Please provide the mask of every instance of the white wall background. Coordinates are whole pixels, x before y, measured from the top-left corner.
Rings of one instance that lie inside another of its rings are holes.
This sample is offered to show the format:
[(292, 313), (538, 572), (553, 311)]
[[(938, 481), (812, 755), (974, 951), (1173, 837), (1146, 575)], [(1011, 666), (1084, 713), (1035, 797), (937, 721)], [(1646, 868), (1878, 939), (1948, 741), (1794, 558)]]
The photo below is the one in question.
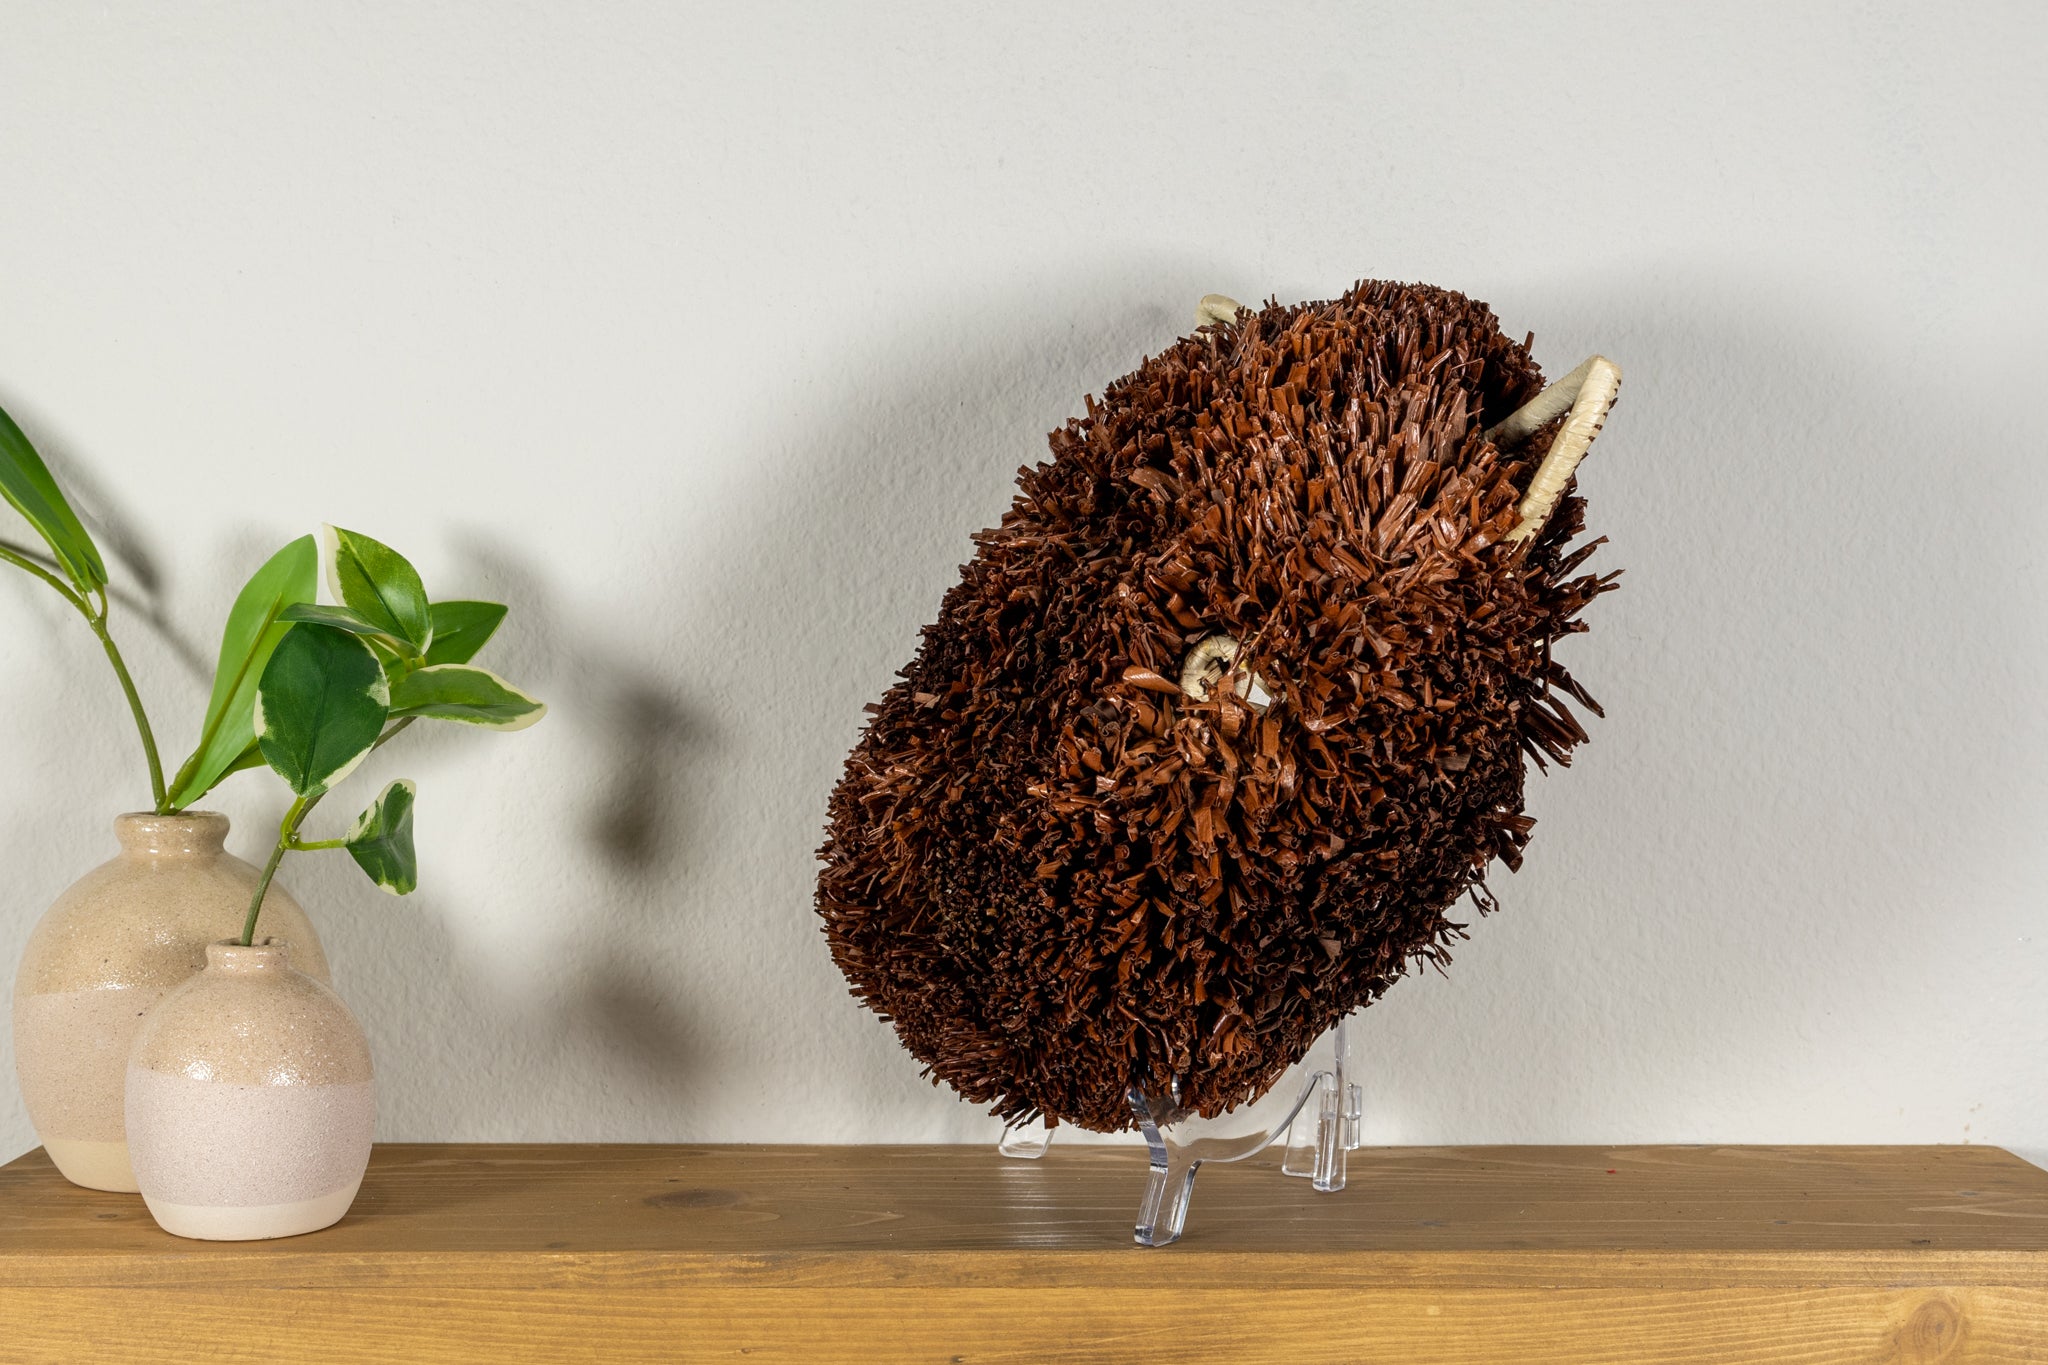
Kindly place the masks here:
[[(174, 761), (190, 746), (225, 605), (263, 553), (328, 519), (409, 551), (437, 595), (496, 596), (516, 609), (491, 658), (555, 706), (525, 735), (409, 734), (354, 781), (419, 778), (424, 888), (406, 903), (382, 898), (337, 854), (287, 864), (374, 1039), (388, 1139), (986, 1140), (996, 1125), (940, 1090), (844, 992), (809, 908), (825, 797), (861, 721), (1050, 427), (1186, 327), (1199, 294), (1323, 298), (1365, 275), (1431, 280), (1487, 298), (1555, 374), (1598, 347), (1626, 365), (1625, 395), (1582, 480), (1625, 590), (1600, 602), (1570, 661), (1610, 710), (1572, 771), (1535, 782), (1533, 854), (1450, 972), (1406, 981), (1365, 1016), (1373, 1141), (1990, 1141), (2048, 1158), (2043, 499), (2048, 104), (2038, 86), (2048, 10), (1903, 4), (1138, 6), (491, 4), (28, 4), (0, 15), (0, 398), (78, 487), (166, 624), (117, 618)], [(18, 574), (0, 585), (0, 955), (12, 961), (45, 904), (111, 849), (110, 816), (143, 803), (142, 769), (113, 682), (77, 618)], [(242, 775), (220, 796), (248, 856), (283, 804), (261, 776)], [(0, 1156), (34, 1142), (12, 1086), (0, 1086)]]

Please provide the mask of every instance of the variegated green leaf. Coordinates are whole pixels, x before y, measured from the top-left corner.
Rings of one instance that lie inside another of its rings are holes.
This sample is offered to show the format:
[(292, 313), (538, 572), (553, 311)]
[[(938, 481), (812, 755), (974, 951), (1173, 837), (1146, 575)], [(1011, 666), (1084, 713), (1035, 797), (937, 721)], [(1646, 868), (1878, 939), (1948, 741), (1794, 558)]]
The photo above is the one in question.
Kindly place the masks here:
[(346, 838), (345, 846), (361, 868), (383, 891), (400, 896), (411, 893), (417, 886), (417, 866), (413, 835), (413, 817), (416, 789), (410, 780), (400, 780), (390, 783), (371, 806), (362, 813)]
[(107, 573), (97, 548), (27, 436), (4, 410), (0, 410), (0, 496), (17, 509), (44, 541), (61, 568), (83, 594), (106, 585)]
[(321, 794), (342, 780), (374, 748), (388, 714), (389, 690), (382, 666), (370, 646), (359, 637), (326, 625), (303, 623), (290, 626), (265, 667), (257, 692), (253, 726), (265, 760), (301, 798)]
[(239, 594), (227, 618), (211, 696), (197, 747), (174, 778), (168, 798), (171, 809), (185, 809), (230, 773), (251, 765), (241, 761), (256, 745), (253, 715), (257, 685), (276, 646), (291, 628), (284, 618), (287, 609), (313, 600), (318, 581), (318, 551), (313, 536), (303, 536), (282, 548), (254, 574)]
[(366, 536), (328, 525), (322, 532), (327, 554), (330, 591), (336, 602), (361, 616), (380, 630), (410, 642), (423, 652), (432, 641), (432, 624), (425, 589), (415, 568), (394, 550)]
[(507, 614), (507, 608), (499, 603), (459, 600), (433, 603), (429, 609), (434, 638), (426, 653), (425, 662), (430, 665), (469, 663), (493, 635)]
[(497, 729), (518, 730), (536, 723), (547, 711), (544, 704), (489, 672), (472, 666), (451, 664), (423, 667), (396, 680), (392, 688), (391, 713), (394, 717), (413, 716), (459, 721)]
[(284, 619), (293, 622), (311, 622), (343, 630), (382, 646), (396, 657), (418, 660), (420, 656), (418, 649), (410, 640), (393, 634), (350, 609), (308, 602), (297, 604), (285, 610)]

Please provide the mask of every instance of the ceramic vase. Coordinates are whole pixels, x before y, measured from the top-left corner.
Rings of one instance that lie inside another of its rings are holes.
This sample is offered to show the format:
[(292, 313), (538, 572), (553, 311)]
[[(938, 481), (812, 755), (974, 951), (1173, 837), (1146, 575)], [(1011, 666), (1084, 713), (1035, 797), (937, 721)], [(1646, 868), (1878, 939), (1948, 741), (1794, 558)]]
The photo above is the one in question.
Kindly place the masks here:
[[(66, 890), (32, 930), (16, 977), (12, 1009), (16, 1064), (24, 1100), (37, 1135), (60, 1172), (74, 1183), (102, 1190), (136, 1191), (124, 1134), (123, 1099), (125, 1066), (137, 1028), (163, 996), (202, 970), (208, 942), (240, 934), (259, 871), (223, 850), (230, 823), (223, 815), (202, 812), (172, 815), (128, 814), (114, 820), (120, 853)], [(290, 944), (297, 969), (324, 980), (329, 973), (320, 942), (303, 911), (282, 887), (273, 882), (262, 913), (265, 930)]]
[(140, 1191), (158, 1225), (177, 1236), (214, 1240), (248, 1240), (291, 1236), (324, 1228), (343, 1217), (356, 1195), (370, 1154), (375, 1108), (371, 1060), (363, 1031), (340, 997), (328, 986), (292, 968), (286, 944), (271, 937), (247, 947), (231, 942), (208, 944), (205, 969), (166, 996), (140, 1027), (128, 1061), (125, 1095), (128, 1139)]

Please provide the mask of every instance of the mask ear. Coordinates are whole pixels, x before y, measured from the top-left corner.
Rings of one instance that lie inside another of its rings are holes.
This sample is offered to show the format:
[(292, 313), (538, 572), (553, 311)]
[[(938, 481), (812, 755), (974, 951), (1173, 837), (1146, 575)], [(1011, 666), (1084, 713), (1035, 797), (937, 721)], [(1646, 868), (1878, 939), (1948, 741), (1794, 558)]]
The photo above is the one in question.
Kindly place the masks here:
[(1222, 294), (1207, 294), (1198, 302), (1195, 312), (1197, 328), (1235, 322), (1242, 312), (1249, 311), (1236, 301)]
[(1498, 444), (1509, 444), (1526, 437), (1562, 414), (1568, 414), (1528, 487), (1518, 509), (1521, 519), (1505, 540), (1518, 543), (1533, 538), (1553, 512), (1570, 477), (1598, 434), (1617, 395), (1622, 375), (1619, 366), (1596, 354), (1484, 434)]

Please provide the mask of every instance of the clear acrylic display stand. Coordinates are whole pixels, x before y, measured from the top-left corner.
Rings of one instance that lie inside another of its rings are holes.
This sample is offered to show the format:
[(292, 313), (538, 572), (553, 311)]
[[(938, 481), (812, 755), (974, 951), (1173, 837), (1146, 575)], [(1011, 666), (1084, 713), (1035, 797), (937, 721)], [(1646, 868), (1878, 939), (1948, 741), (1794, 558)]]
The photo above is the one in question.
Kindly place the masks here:
[[(1345, 1188), (1348, 1153), (1361, 1145), (1362, 1090), (1352, 1078), (1348, 1019), (1331, 1030), (1258, 1102), (1218, 1118), (1205, 1119), (1182, 1110), (1173, 1100), (1132, 1089), (1129, 1099), (1150, 1152), (1150, 1172), (1135, 1226), (1135, 1241), (1149, 1247), (1169, 1245), (1182, 1235), (1197, 1171), (1203, 1164), (1241, 1161), (1257, 1154), (1285, 1136), (1284, 1174), (1308, 1178), (1317, 1192), (1332, 1193)], [(1007, 1128), (997, 1148), (1004, 1157), (1034, 1160), (1047, 1152), (1053, 1134), (1040, 1120)]]

